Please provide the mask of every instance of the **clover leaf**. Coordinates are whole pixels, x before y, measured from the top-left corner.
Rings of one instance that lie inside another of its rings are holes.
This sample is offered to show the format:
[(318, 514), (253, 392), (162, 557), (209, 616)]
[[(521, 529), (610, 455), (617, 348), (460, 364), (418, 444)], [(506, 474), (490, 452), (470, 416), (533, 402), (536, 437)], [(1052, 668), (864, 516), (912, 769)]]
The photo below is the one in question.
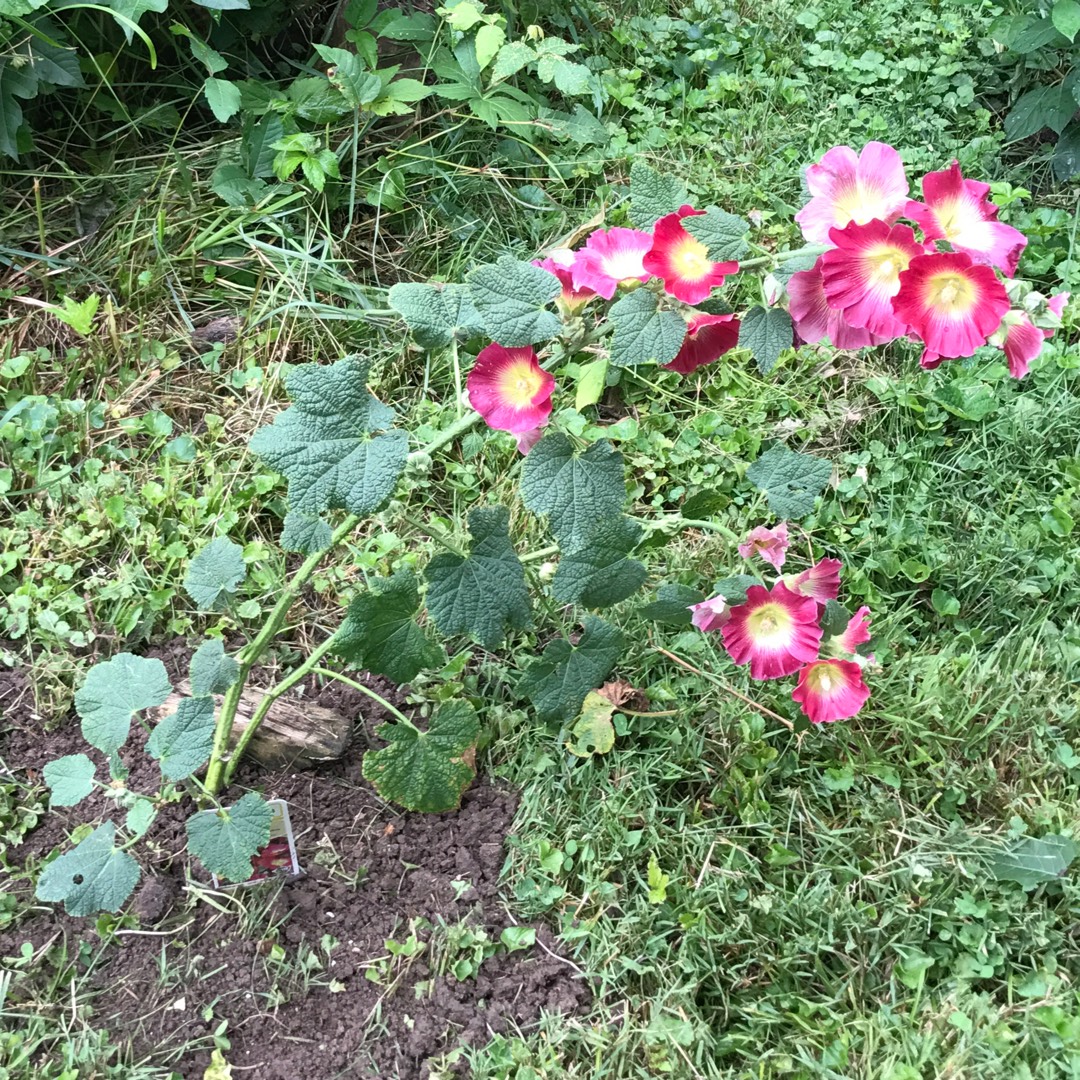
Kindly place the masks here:
[(215, 724), (215, 707), (212, 697), (182, 698), (175, 712), (159, 722), (148, 739), (146, 749), (150, 756), (158, 760), (164, 779), (175, 781), (183, 779), (193, 774), (207, 761), (212, 747)]
[(93, 790), (93, 783), (96, 767), (92, 761), (84, 753), (65, 756), (47, 763), (43, 769), (43, 777), (50, 790), (50, 804), (55, 807), (76, 805)]
[(613, 328), (610, 355), (611, 363), (618, 367), (632, 366), (645, 363), (666, 364), (676, 357), (687, 336), (687, 323), (678, 312), (659, 308), (659, 298), (651, 291), (638, 289), (622, 297), (610, 308), (608, 316)]
[(756, 306), (749, 309), (741, 321), (738, 344), (752, 353), (761, 375), (767, 375), (773, 370), (779, 357), (785, 350), (793, 347), (793, 325), (790, 315), (782, 309)]
[(200, 609), (210, 611), (215, 610), (231, 597), (245, 578), (247, 572), (241, 547), (225, 537), (217, 537), (204, 546), (191, 561), (183, 583), (184, 589)]
[(386, 747), (365, 753), (362, 769), (365, 779), (372, 783), (382, 797), (413, 811), (428, 812), (443, 812), (456, 809), (460, 804), (462, 794), (475, 778), (475, 750), (480, 731), (479, 721), (471, 705), (463, 701), (451, 701), (441, 705), (429, 722), (428, 730), (422, 732), (403, 724), (383, 724), (375, 732), (377, 737), (386, 741)]
[(239, 676), (239, 666), (233, 658), (225, 654), (223, 641), (213, 638), (204, 642), (190, 659), (189, 672), (192, 693), (195, 697), (225, 693), (236, 681)]
[(248, 792), (233, 807), (199, 812), (191, 816), (186, 823), (189, 850), (209, 872), (235, 882), (245, 882), (252, 874), (251, 859), (269, 842), (272, 811), (264, 798), (256, 792)]
[(47, 902), (63, 902), (66, 912), (73, 916), (84, 916), (100, 911), (117, 912), (132, 893), (140, 875), (139, 865), (132, 856), (114, 846), (115, 826), (110, 820), (99, 826), (75, 847), (47, 865), (39, 878), (35, 893), (37, 899)]
[(813, 511), (816, 496), (827, 485), (832, 473), (832, 466), (829, 461), (807, 454), (795, 452), (781, 445), (772, 447), (751, 464), (746, 474), (748, 480), (766, 493), (770, 510), (778, 517), (784, 519), (802, 519)]
[(707, 247), (710, 261), (724, 262), (741, 259), (748, 250), (747, 235), (751, 226), (746, 220), (716, 207), (709, 207), (703, 214), (685, 217), (681, 222), (685, 230)]
[(496, 263), (477, 267), (466, 276), (473, 304), (483, 320), (484, 327), (493, 340), (506, 347), (520, 347), (546, 340), (558, 334), (562, 325), (558, 316), (547, 307), (561, 291), (560, 283), (554, 274), (504, 254)]
[(484, 331), (484, 323), (472, 300), (469, 286), (458, 284), (433, 284), (404, 282), (393, 285), (389, 292), (389, 303), (402, 317), (412, 332), (417, 344), (428, 349), (444, 346), (460, 333), (470, 336)]
[(634, 226), (641, 229), (651, 229), (659, 218), (677, 211), (686, 202), (687, 194), (685, 185), (671, 174), (663, 174), (655, 170), (639, 158), (633, 162), (630, 172), (630, 217)]
[(642, 531), (640, 525), (625, 517), (620, 516), (599, 521), (586, 546), (563, 555), (552, 583), (553, 596), (566, 603), (580, 603), (587, 607), (602, 608), (621, 602), (638, 590), (648, 576), (644, 564), (628, 557), (640, 541)]
[(173, 691), (162, 661), (155, 658), (141, 658), (128, 653), (121, 653), (107, 661), (97, 664), (88, 671), (85, 681), (75, 695), (75, 708), (81, 719), (82, 734), (91, 745), (108, 755), (114, 755), (129, 737), (131, 720), (135, 713), (161, 705)]

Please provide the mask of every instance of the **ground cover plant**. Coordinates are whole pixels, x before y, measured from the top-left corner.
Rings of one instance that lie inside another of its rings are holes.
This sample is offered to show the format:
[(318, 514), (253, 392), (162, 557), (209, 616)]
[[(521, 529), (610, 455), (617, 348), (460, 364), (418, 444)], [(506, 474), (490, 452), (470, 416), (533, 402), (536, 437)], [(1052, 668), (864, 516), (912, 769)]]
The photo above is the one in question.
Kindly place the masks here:
[[(91, 312), (88, 339), (12, 352), (2, 374), (9, 389), (0, 437), (12, 448), (5, 579), (12, 664), (34, 655), (40, 713), (59, 723), (71, 687), (82, 720), (59, 746), (82, 755), (80, 726), (113, 749), (117, 715), (188, 677), (193, 702), (150, 736), (161, 763), (121, 750), (132, 792), (98, 759), (92, 815), (118, 797), (121, 847), (155, 811), (174, 852), (184, 846), (182, 790), (209, 799), (215, 690), (238, 696), (229, 657), (273, 668), (270, 694), (340, 684), (386, 727), (347, 775), (351, 799), (375, 787), (409, 805), (451, 805), (477, 769), (522, 791), (503, 882), (517, 918), (547, 923), (591, 991), (591, 1010), (562, 1014), (401, 1069), (486, 1076), (1059, 1075), (1074, 1067), (1075, 661), (1075, 348), (1065, 293), (1074, 283), (1071, 204), (1040, 167), (1052, 150), (1002, 146), (990, 7), (954, 23), (916, 10), (912, 50), (861, 56), (860, 33), (885, 42), (897, 9), (880, 3), (847, 34), (829, 4), (738, 20), (719, 7), (650, 14), (579, 56), (608, 97), (607, 144), (555, 169), (530, 160), (511, 181), (460, 171), (457, 207), (387, 209), (392, 225), (460, 226), (461, 193), (511, 183), (521, 218), (477, 229), (441, 257), (427, 245), (395, 288), (323, 292), (346, 275), (327, 262), (291, 284), (205, 282), (208, 313), (244, 296), (253, 328), (195, 358), (178, 334)], [(89, 1025), (69, 1067), (204, 1069), (212, 1050), (238, 1065), (253, 1044), (226, 1003), (227, 1030), (148, 1056), (137, 1032), (115, 1056), (93, 1034), (113, 1022), (83, 995), (99, 970), (124, 971), (129, 914), (75, 925), (31, 904), (31, 887), (53, 891), (88, 834), (61, 794), (89, 780), (36, 756), (12, 766), (4, 823), (18, 900), (5, 906), (11, 1061), (42, 1074), (70, 1008)], [(500, 931), (402, 929), (371, 971), (396, 1001), (425, 949), (435, 978), (469, 979), (509, 960)], [(338, 380), (371, 429), (348, 437), (376, 467), (407, 429), (390, 490), (306, 481), (315, 431), (333, 434), (322, 380)], [(331, 986), (334, 947), (266, 934), (252, 914), (233, 922), (237, 939), (274, 940), (268, 1001), (285, 1017), (300, 1001), (361, 1001)], [(243, 833), (267, 779), (220, 754), (220, 823), (194, 853), (230, 849), (242, 874)], [(158, 675), (143, 641), (196, 630), (211, 640)], [(333, 207), (295, 213), (270, 267), (297, 241), (331, 232)], [(872, 214), (820, 224), (846, 178), (878, 201)], [(324, 544), (352, 516), (353, 493), (389, 501), (342, 534), (337, 558), (278, 548)], [(729, 153), (732, 171), (704, 138), (725, 115), (742, 117)], [(139, 846), (99, 852), (110, 873), (135, 853), (161, 867), (150, 827)], [(47, 943), (51, 926), (79, 945), (84, 979)], [(359, 876), (339, 881), (334, 907), (373, 903)], [(628, 92), (636, 32), (661, 44)], [(913, 79), (934, 48), (959, 66), (918, 86)], [(593, 479), (595, 497), (582, 510), (560, 472)], [(163, 926), (175, 929), (210, 902), (194, 893)], [(672, 84), (704, 95), (689, 112), (669, 102)], [(894, 141), (907, 170), (902, 193), (883, 145)], [(886, 138), (894, 107), (918, 136)], [(103, 721), (122, 666), (128, 697)], [(62, 553), (42, 547), (41, 530), (58, 521)], [(200, 287), (168, 262), (164, 281)], [(855, 101), (834, 113), (816, 106), (846, 94)], [(927, 301), (963, 317), (935, 321)], [(210, 1008), (190, 975), (185, 996)]]

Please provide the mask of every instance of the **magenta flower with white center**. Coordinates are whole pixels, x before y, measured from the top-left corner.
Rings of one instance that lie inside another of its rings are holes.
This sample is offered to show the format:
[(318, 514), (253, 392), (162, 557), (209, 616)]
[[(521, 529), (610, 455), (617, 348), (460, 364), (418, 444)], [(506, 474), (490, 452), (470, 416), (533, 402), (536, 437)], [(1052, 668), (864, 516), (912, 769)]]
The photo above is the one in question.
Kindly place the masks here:
[(715, 262), (710, 259), (707, 246), (686, 230), (682, 224), (683, 218), (705, 214), (685, 204), (676, 212), (660, 218), (654, 226), (652, 247), (643, 260), (644, 269), (663, 280), (666, 292), (687, 304), (698, 304), (707, 298), (713, 289), (722, 285), (726, 277), (738, 272), (739, 264), (735, 261)]
[(554, 377), (539, 365), (537, 354), (531, 347), (509, 349), (494, 343), (481, 350), (467, 380), (467, 392), (470, 404), (483, 418), (489, 427), (523, 437), (548, 423), (551, 410), (551, 398), (555, 383)]
[(1032, 361), (1040, 354), (1045, 340), (1054, 331), (1045, 332), (1035, 326), (1026, 312), (1013, 310), (1006, 313), (1001, 325), (991, 340), (1003, 348), (1011, 375), (1018, 379), (1023, 378), (1028, 372)]
[(813, 598), (821, 608), (830, 600), (836, 599), (839, 593), (840, 583), (839, 573), (842, 567), (841, 560), (826, 558), (797, 574), (787, 575), (782, 579), (785, 587), (794, 593)]
[(597, 229), (587, 239), (584, 247), (578, 250), (571, 271), (575, 290), (589, 289), (606, 299), (611, 300), (620, 284), (648, 281), (651, 275), (643, 266), (644, 257), (652, 249), (653, 237), (650, 232), (618, 227), (606, 231)]
[(870, 622), (870, 609), (866, 605), (859, 608), (842, 633), (831, 638), (829, 643), (831, 647), (851, 655), (856, 655), (859, 645), (871, 641)]
[(721, 629), (724, 647), (736, 664), (749, 664), (751, 677), (757, 680), (776, 679), (792, 674), (803, 664), (817, 657), (822, 635), (818, 620), (818, 605), (810, 598), (796, 595), (777, 583), (771, 590), (759, 585), (749, 586), (745, 603), (732, 607), (730, 621)]
[(574, 253), (564, 250), (542, 260), (533, 260), (532, 264), (553, 274), (561, 283), (562, 291), (555, 301), (556, 306), (563, 316), (573, 315), (597, 294), (590, 288), (576, 288), (573, 281), (572, 268), (575, 257)]
[(699, 629), (706, 632), (720, 630), (731, 619), (731, 611), (725, 598), (720, 594), (704, 601), (689, 606), (692, 616), (692, 624)]
[(804, 713), (812, 723), (818, 724), (851, 718), (857, 714), (870, 696), (870, 691), (863, 680), (861, 668), (854, 662), (837, 659), (819, 659), (800, 669), (798, 683), (792, 694), (793, 700), (799, 703)]
[(737, 546), (741, 557), (748, 560), (756, 554), (778, 570), (783, 566), (789, 544), (788, 532), (786, 522), (781, 522), (777, 527), (770, 529), (764, 526), (757, 526), (749, 533), (745, 541)]
[(892, 146), (878, 142), (868, 142), (859, 155), (849, 146), (834, 147), (806, 171), (806, 183), (812, 199), (795, 215), (806, 239), (810, 243), (831, 243), (829, 233), (832, 228), (843, 228), (851, 222), (865, 224), (875, 219), (890, 224), (900, 217), (908, 200), (909, 186), (899, 154)]
[(825, 294), (820, 259), (812, 270), (796, 272), (788, 281), (789, 309), (798, 338), (810, 345), (826, 340), (838, 349), (853, 350), (882, 343), (889, 338), (879, 336), (864, 328), (853, 327), (846, 320), (842, 311), (830, 308)]
[(999, 208), (989, 201), (990, 184), (963, 178), (958, 162), (954, 160), (947, 170), (927, 173), (922, 180), (924, 202), (908, 201), (904, 212), (905, 216), (916, 222), (922, 230), (926, 241), (943, 240), (948, 242), (954, 250), (967, 254), (974, 262), (996, 266), (1010, 277), (1014, 275), (1022, 252), (1028, 240), (1019, 230), (997, 220)]
[(728, 314), (716, 315), (697, 313), (688, 322), (687, 335), (675, 358), (662, 367), (683, 374), (690, 374), (699, 368), (716, 360), (738, 344), (740, 320), (733, 315)]

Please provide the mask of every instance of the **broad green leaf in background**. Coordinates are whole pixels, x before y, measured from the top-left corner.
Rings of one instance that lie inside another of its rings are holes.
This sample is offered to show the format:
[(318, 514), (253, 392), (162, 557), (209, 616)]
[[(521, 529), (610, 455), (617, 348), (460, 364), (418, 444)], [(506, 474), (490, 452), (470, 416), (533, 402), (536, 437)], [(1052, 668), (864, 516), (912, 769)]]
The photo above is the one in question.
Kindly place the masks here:
[(633, 162), (630, 172), (630, 217), (634, 226), (640, 229), (651, 229), (659, 218), (677, 211), (687, 200), (686, 186), (670, 173), (660, 173), (638, 158)]
[(208, 77), (205, 81), (203, 89), (207, 101), (216, 119), (224, 124), (241, 110), (241, 92), (239, 86), (232, 81), (214, 77)]
[(615, 730), (612, 722), (615, 706), (610, 700), (594, 690), (587, 694), (583, 703), (580, 716), (571, 730), (571, 738), (565, 744), (568, 751), (578, 757), (590, 757), (597, 754), (606, 754), (613, 748), (615, 740)]
[(110, 820), (99, 826), (76, 846), (47, 865), (39, 878), (35, 893), (37, 899), (46, 902), (63, 902), (66, 912), (73, 916), (83, 916), (102, 911), (117, 912), (131, 895), (140, 875), (139, 865), (131, 855), (114, 847), (115, 827)]
[(389, 302), (401, 315), (421, 347), (429, 349), (447, 345), (459, 332), (470, 336), (482, 333), (484, 329), (483, 321), (473, 304), (469, 288), (460, 284), (439, 285), (423, 283), (404, 282), (393, 285), (389, 292)]
[(373, 514), (390, 498), (405, 467), (408, 454), (408, 433), (391, 427), (395, 412), (377, 400), (366, 388), (369, 364), (354, 357), (347, 357), (330, 365), (306, 364), (291, 370), (285, 385), (294, 403), (276, 417), (271, 425), (260, 428), (251, 439), (249, 448), (288, 480), (289, 511), (316, 514), (338, 507), (360, 515)]
[(767, 375), (773, 370), (779, 357), (785, 350), (793, 347), (793, 325), (790, 315), (782, 308), (756, 306), (749, 309), (741, 321), (738, 344), (751, 352), (762, 375)]
[(587, 363), (582, 366), (576, 383), (575, 404), (575, 409), (581, 411), (585, 408), (598, 402), (603, 394), (606, 384), (606, 378), (609, 364), (607, 357)]
[(766, 493), (770, 510), (780, 519), (801, 520), (813, 511), (816, 496), (826, 487), (832, 474), (832, 464), (827, 460), (807, 454), (792, 451), (785, 446), (779, 445), (771, 448), (752, 463), (746, 474), (748, 480)]
[(198, 5), (211, 10), (249, 10), (250, 7), (249, 0), (193, 0)]
[(843, 634), (851, 620), (851, 612), (837, 600), (833, 599), (826, 602), (819, 621), (825, 642), (832, 637)]
[(331, 66), (327, 76), (330, 82), (340, 93), (350, 108), (357, 109), (374, 101), (382, 94), (383, 84), (378, 75), (364, 69), (363, 63), (358, 55), (349, 51), (317, 43), (313, 46), (326, 64)]
[(1063, 131), (1056, 145), (1053, 161), (1053, 170), (1056, 177), (1061, 180), (1069, 180), (1080, 172), (1080, 122), (1073, 121)]
[(256, 792), (248, 792), (232, 807), (195, 813), (186, 822), (189, 850), (209, 872), (235, 882), (246, 881), (252, 873), (251, 858), (269, 842), (272, 811), (263, 797)]
[(599, 522), (617, 515), (625, 502), (626, 491), (622, 456), (605, 439), (590, 444), (582, 454), (576, 454), (568, 437), (560, 432), (549, 432), (528, 454), (522, 466), (520, 490), (523, 503), (534, 514), (548, 516), (551, 530), (563, 550), (572, 551), (583, 548)]
[(538, 56), (536, 72), (541, 81), (554, 84), (561, 94), (568, 96), (574, 96), (588, 93), (591, 87), (591, 72), (585, 65), (569, 60), (562, 56), (547, 54)]
[(410, 682), (423, 668), (439, 667), (446, 662), (445, 652), (416, 622), (415, 615), (420, 605), (417, 582), (411, 571), (401, 570), (389, 579), (377, 579), (372, 583), (372, 590), (357, 596), (350, 603), (346, 617), (334, 637), (333, 651), (357, 667), (384, 675), (398, 683)]
[(282, 547), (286, 551), (310, 554), (328, 547), (332, 538), (332, 531), (325, 521), (317, 515), (301, 511), (290, 510), (286, 514), (279, 540)]
[(107, 754), (114, 754), (126, 741), (129, 735), (131, 721), (135, 713), (161, 705), (173, 691), (164, 666), (159, 659), (137, 657), (128, 653), (121, 653), (107, 661), (97, 664), (88, 671), (85, 681), (75, 695), (75, 708), (81, 719), (82, 734), (91, 745)]
[(427, 731), (421, 732), (402, 724), (382, 724), (374, 734), (388, 743), (385, 748), (366, 752), (363, 762), (363, 776), (376, 787), (382, 797), (413, 811), (428, 812), (444, 812), (456, 809), (460, 804), (462, 794), (475, 778), (475, 747), (480, 734), (479, 721), (471, 705), (462, 700), (443, 703), (431, 718)]
[(208, 760), (213, 742), (215, 723), (215, 704), (211, 697), (182, 698), (175, 712), (161, 720), (153, 730), (146, 744), (147, 754), (159, 761), (163, 777), (167, 780), (178, 781), (191, 776)]
[(691, 216), (682, 219), (683, 228), (706, 246), (711, 260), (715, 262), (723, 262), (742, 259), (748, 250), (747, 236), (751, 227), (746, 220), (716, 207), (708, 207), (704, 214)]
[(191, 658), (189, 672), (192, 695), (196, 697), (214, 694), (223, 694), (235, 682), (239, 675), (239, 666), (233, 658), (225, 654), (223, 641), (213, 638), (204, 642)]
[(217, 537), (204, 546), (191, 560), (183, 584), (185, 590), (199, 608), (208, 611), (216, 610), (229, 600), (246, 577), (247, 571), (243, 556), (243, 548), (226, 537)]
[(1080, 849), (1072, 839), (1061, 835), (1050, 834), (1041, 838), (1027, 837), (1021, 839), (1010, 847), (995, 854), (990, 865), (990, 872), (995, 880), (1017, 882), (1027, 889), (1062, 878), (1079, 853)]
[(562, 324), (558, 316), (547, 307), (561, 293), (561, 285), (555, 275), (504, 254), (493, 264), (483, 265), (472, 270), (466, 277), (474, 306), (482, 318), (486, 331), (494, 341), (507, 347), (521, 347), (549, 339), (560, 332)]
[(125, 817), (125, 828), (132, 837), (140, 837), (146, 833), (158, 813), (153, 800), (148, 798), (139, 798), (128, 810)]
[(502, 45), (495, 60), (491, 75), (492, 84), (505, 79), (515, 74), (532, 61), (536, 59), (536, 52), (526, 43), (522, 41), (512, 41)]
[(721, 595), (729, 604), (736, 605), (745, 602), (748, 588), (753, 585), (758, 585), (762, 583), (753, 575), (737, 574), (722, 579), (715, 584), (713, 595)]
[(616, 628), (593, 616), (586, 616), (583, 621), (584, 632), (576, 646), (564, 638), (553, 640), (545, 649), (541, 658), (527, 668), (517, 687), (519, 695), (531, 701), (540, 719), (544, 721), (560, 720), (567, 723), (579, 714), (588, 692), (602, 684), (615, 665), (625, 646), (625, 636)]
[(681, 584), (670, 583), (659, 586), (655, 600), (638, 608), (636, 613), (641, 617), (669, 625), (691, 625), (692, 613), (689, 609), (691, 605), (699, 603), (706, 599), (705, 593)]
[(1004, 120), (1004, 131), (1008, 141), (1016, 141), (1036, 134), (1047, 127), (1060, 134), (1077, 111), (1077, 102), (1072, 93), (1062, 83), (1051, 86), (1042, 86), (1026, 92), (1015, 103)]
[(678, 312), (659, 308), (659, 300), (655, 293), (644, 289), (638, 289), (622, 297), (610, 308), (608, 316), (613, 328), (610, 356), (611, 363), (618, 367), (631, 366), (645, 363), (666, 364), (675, 358), (687, 336), (687, 323)]
[(84, 753), (65, 756), (47, 763), (43, 769), (43, 777), (50, 790), (50, 805), (55, 806), (74, 806), (92, 792), (96, 766)]
[(530, 600), (523, 569), (509, 537), (509, 512), (504, 506), (477, 508), (470, 512), (468, 520), (472, 541), (469, 555), (441, 554), (429, 561), (425, 574), (428, 583), (427, 608), (435, 624), (442, 635), (470, 634), (489, 649), (497, 648), (503, 641), (507, 629), (521, 630), (531, 627)]
[(1055, 0), (1054, 6), (1051, 12), (1051, 16), (1054, 27), (1071, 42), (1075, 41), (1077, 34), (1080, 30), (1080, 4), (1075, 0)]
[(638, 590), (647, 578), (647, 570), (643, 564), (629, 557), (641, 539), (642, 529), (637, 523), (620, 515), (599, 522), (583, 547), (562, 555), (551, 587), (555, 598), (566, 603), (579, 603), (586, 607), (601, 608), (621, 602)]
[(954, 415), (962, 419), (978, 422), (998, 409), (1000, 402), (987, 383), (979, 382), (971, 382), (960, 376), (947, 383), (938, 383), (931, 395), (932, 399)]
[(505, 31), (502, 26), (493, 23), (489, 23), (481, 27), (477, 32), (475, 38), (475, 45), (477, 61), (481, 70), (488, 66), (500, 51), (506, 39)]

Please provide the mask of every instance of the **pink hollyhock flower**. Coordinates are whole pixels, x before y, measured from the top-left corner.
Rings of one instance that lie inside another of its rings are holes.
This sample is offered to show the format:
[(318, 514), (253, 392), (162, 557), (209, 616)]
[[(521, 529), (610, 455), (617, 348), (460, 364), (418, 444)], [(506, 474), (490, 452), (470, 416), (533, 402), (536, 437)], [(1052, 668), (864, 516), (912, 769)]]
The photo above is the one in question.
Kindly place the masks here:
[[(1059, 319), (1063, 316), (1064, 309), (1071, 295), (1069, 292), (1061, 292), (1047, 299), (1046, 303), (1047, 309)], [(1041, 330), (1044, 338), (1051, 338), (1055, 330)]]
[(991, 342), (1002, 347), (1006, 357), (1010, 373), (1015, 379), (1023, 378), (1028, 372), (1032, 361), (1039, 355), (1045, 341), (1054, 331), (1042, 331), (1034, 325), (1026, 311), (1012, 310), (1007, 312), (998, 331), (991, 337)]
[(836, 247), (821, 256), (820, 263), (824, 292), (830, 308), (841, 310), (845, 321), (853, 327), (864, 328), (884, 338), (897, 338), (907, 333), (907, 327), (893, 312), (892, 299), (900, 289), (900, 273), (908, 267), (912, 257), (925, 253), (911, 228), (905, 225), (889, 226), (878, 219), (862, 225), (853, 222), (843, 229), (833, 228), (829, 235)]
[(800, 225), (807, 242), (830, 243), (829, 231), (835, 227), (843, 228), (851, 222), (864, 225), (875, 218), (890, 224), (901, 216), (908, 198), (909, 186), (899, 154), (893, 147), (879, 142), (868, 142), (858, 156), (849, 146), (834, 147), (806, 171), (806, 183), (812, 198), (796, 215), (795, 219)]
[(889, 338), (879, 336), (864, 328), (855, 328), (848, 323), (841, 311), (830, 308), (825, 294), (820, 259), (812, 270), (796, 272), (788, 281), (789, 309), (798, 337), (809, 345), (826, 339), (837, 349), (853, 350), (882, 343)]
[(836, 659), (820, 659), (808, 664), (800, 670), (798, 683), (791, 695), (812, 723), (826, 723), (854, 717), (869, 698), (870, 691), (863, 680), (861, 668), (854, 662)]
[(997, 220), (999, 209), (989, 201), (990, 185), (962, 177), (958, 162), (954, 160), (947, 170), (927, 173), (921, 181), (925, 202), (909, 201), (904, 212), (905, 216), (916, 222), (922, 230), (926, 241), (945, 240), (957, 251), (968, 254), (974, 262), (997, 266), (1010, 277), (1015, 274), (1020, 256), (1027, 242), (1026, 237), (1016, 229)]
[(798, 596), (778, 583), (770, 591), (760, 584), (748, 587), (746, 602), (732, 608), (730, 621), (722, 628), (723, 644), (736, 665), (750, 663), (750, 677), (759, 680), (779, 678), (793, 673), (804, 663), (817, 657), (822, 634), (818, 621), (817, 605), (811, 598)]
[(786, 522), (781, 522), (776, 528), (770, 529), (764, 526), (757, 526), (749, 533), (745, 541), (738, 545), (738, 552), (745, 560), (757, 555), (778, 570), (783, 566), (789, 544), (788, 532)]
[(644, 257), (652, 247), (653, 238), (651, 233), (627, 228), (616, 227), (606, 231), (597, 229), (588, 238), (584, 247), (578, 251), (572, 269), (573, 286), (576, 290), (589, 289), (606, 299), (611, 299), (620, 284), (632, 281), (648, 281), (651, 275), (643, 266)]
[(692, 613), (692, 622), (694, 626), (703, 631), (714, 631), (720, 629), (730, 620), (731, 612), (723, 595), (718, 595), (704, 601), (690, 606), (689, 609)]
[(643, 268), (653, 275), (662, 278), (667, 292), (686, 304), (698, 304), (707, 298), (713, 289), (723, 285), (725, 277), (738, 272), (738, 262), (715, 262), (710, 259), (707, 246), (686, 230), (681, 223), (683, 218), (705, 214), (685, 204), (676, 212), (660, 218), (654, 227), (652, 247), (643, 260)]
[(545, 425), (551, 413), (551, 398), (555, 383), (554, 376), (540, 367), (536, 352), (530, 347), (509, 349), (494, 343), (481, 350), (467, 380), (467, 392), (470, 404), (483, 418), (489, 427), (524, 436)]
[(533, 260), (532, 265), (548, 271), (558, 278), (562, 286), (562, 292), (555, 302), (560, 313), (568, 317), (574, 314), (596, 294), (591, 288), (575, 288), (572, 275), (572, 268), (575, 258), (574, 253), (564, 249), (542, 260)]
[(830, 600), (835, 600), (839, 593), (840, 583), (839, 573), (842, 567), (841, 560), (826, 558), (797, 574), (784, 576), (783, 582), (786, 588), (799, 595), (811, 597), (822, 607)]
[(530, 451), (540, 440), (543, 436), (543, 426), (539, 426), (531, 430), (520, 434), (517, 436), (517, 448), (522, 455), (527, 455)]
[(857, 653), (858, 646), (871, 640), (870, 623), (870, 610), (866, 605), (859, 608), (848, 624), (843, 633), (833, 636), (829, 641), (830, 646), (845, 653), (853, 655)]
[(893, 301), (894, 312), (924, 343), (923, 366), (936, 367), (943, 357), (969, 357), (997, 329), (1010, 306), (1006, 291), (989, 266), (974, 264), (967, 254), (956, 252), (914, 256), (900, 276), (900, 289)]
[(741, 321), (733, 315), (713, 315), (699, 312), (689, 320), (687, 335), (675, 358), (662, 367), (687, 375), (702, 366), (712, 362), (737, 345)]

